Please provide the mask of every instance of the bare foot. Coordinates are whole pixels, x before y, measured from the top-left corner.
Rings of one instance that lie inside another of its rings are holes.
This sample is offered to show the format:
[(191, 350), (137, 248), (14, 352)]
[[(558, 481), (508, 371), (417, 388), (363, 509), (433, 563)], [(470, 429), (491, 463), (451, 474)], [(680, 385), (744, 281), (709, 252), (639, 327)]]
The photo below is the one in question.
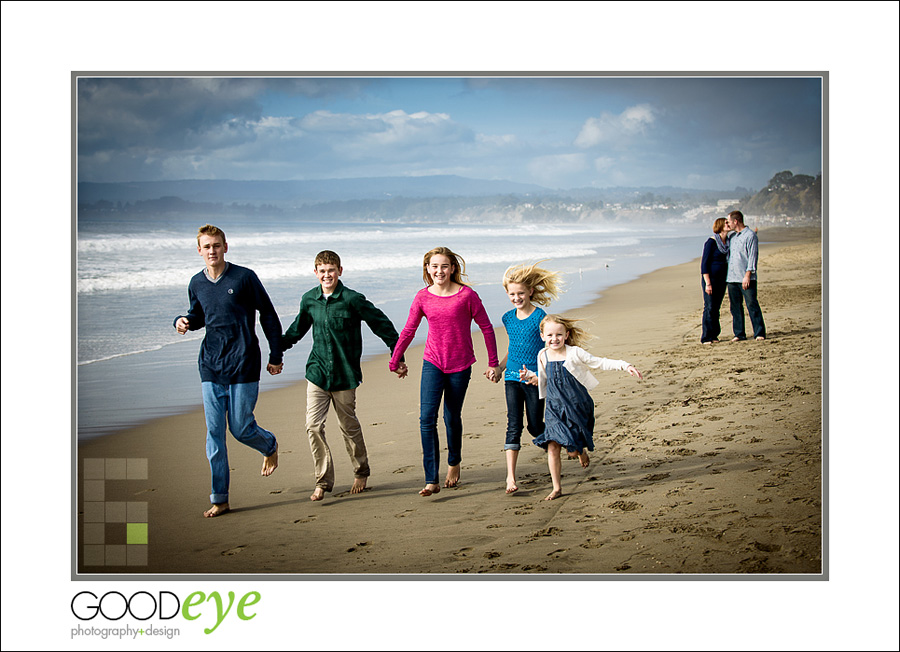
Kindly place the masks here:
[(322, 487), (316, 487), (312, 495), (310, 495), (310, 501), (320, 501), (324, 499), (325, 491)]
[(576, 459), (579, 457), (579, 453), (570, 451), (567, 451), (567, 458), (570, 459)]
[(438, 484), (428, 483), (419, 493), (419, 495), (424, 496), (429, 496), (439, 493), (441, 488)]
[(274, 472), (278, 465), (278, 446), (276, 442), (276, 448), (272, 455), (264, 457), (264, 461), (261, 472), (261, 475), (268, 476)]
[(445, 488), (451, 488), (457, 486), (459, 482), (460, 476), (460, 465), (456, 465), (448, 467), (448, 470), (444, 485)]
[(352, 486), (350, 492), (351, 494), (355, 494), (362, 493), (366, 489), (367, 481), (367, 477), (362, 477), (358, 478), (355, 478)]
[(512, 494), (518, 491), (518, 487), (514, 479), (508, 477), (507, 481), (506, 494)]
[(207, 510), (203, 513), (205, 518), (213, 518), (224, 514), (231, 510), (228, 503), (221, 503), (219, 504), (213, 504), (211, 508)]
[(583, 468), (587, 468), (590, 463), (590, 459), (588, 454), (586, 450), (581, 453), (577, 455), (580, 461)]
[(554, 490), (543, 500), (548, 501), (549, 501), (557, 498), (563, 495), (563, 494), (561, 490)]
[(736, 337), (735, 337), (733, 338), (732, 338), (731, 342), (737, 342), (741, 341), (740, 338)]
[(765, 337), (763, 336), (758, 336), (755, 338), (758, 342), (759, 341), (765, 340)]

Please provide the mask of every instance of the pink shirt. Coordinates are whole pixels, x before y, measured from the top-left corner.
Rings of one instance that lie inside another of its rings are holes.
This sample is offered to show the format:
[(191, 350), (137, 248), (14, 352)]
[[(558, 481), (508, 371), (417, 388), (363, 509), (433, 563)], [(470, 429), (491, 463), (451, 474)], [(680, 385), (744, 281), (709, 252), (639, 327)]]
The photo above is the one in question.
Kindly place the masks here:
[(471, 332), (471, 321), (475, 321), (482, 331), (489, 358), (489, 366), (498, 367), (496, 339), (492, 325), (477, 293), (471, 287), (463, 286), (459, 292), (450, 296), (436, 296), (424, 288), (417, 293), (411, 306), (407, 322), (401, 332), (390, 362), (390, 369), (396, 371), (401, 357), (410, 344), (423, 317), (427, 318), (429, 330), (425, 345), (424, 358), (445, 373), (455, 373), (471, 367), (476, 361)]

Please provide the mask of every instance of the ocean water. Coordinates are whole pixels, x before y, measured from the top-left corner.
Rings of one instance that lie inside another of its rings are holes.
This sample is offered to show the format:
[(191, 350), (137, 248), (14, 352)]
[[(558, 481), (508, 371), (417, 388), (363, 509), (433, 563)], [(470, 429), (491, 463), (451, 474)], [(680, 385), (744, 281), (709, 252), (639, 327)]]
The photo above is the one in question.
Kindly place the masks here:
[[(363, 293), (390, 317), (399, 331), (403, 327), (413, 295), (424, 285), (421, 270), (423, 254), (435, 246), (447, 246), (465, 258), (469, 280), (482, 299), (495, 326), (510, 307), (500, 281), (508, 265), (550, 259), (544, 266), (564, 273), (566, 292), (551, 308), (558, 313), (589, 303), (599, 291), (659, 268), (698, 258), (707, 232), (697, 226), (667, 225), (528, 224), (434, 224), (318, 223), (232, 218), (215, 221), (226, 233), (229, 246), (227, 260), (253, 269), (266, 287), (286, 330), (296, 315), (301, 294), (316, 285), (312, 260), (323, 249), (335, 250), (342, 258), (344, 284)], [(196, 230), (202, 221), (150, 218), (138, 222), (96, 218), (79, 220), (77, 242), (77, 432), (80, 439), (104, 435), (161, 416), (189, 411), (201, 405), (197, 358), (203, 330), (179, 336), (172, 326), (175, 317), (188, 311), (187, 283), (204, 266), (196, 248)], [(263, 372), (260, 389), (264, 391), (303, 379), (310, 335), (286, 353), (284, 374), (274, 377)], [(384, 354), (388, 349), (364, 327), (365, 356)], [(423, 341), (428, 327), (423, 320), (416, 341)], [(264, 360), (268, 348), (259, 328)]]

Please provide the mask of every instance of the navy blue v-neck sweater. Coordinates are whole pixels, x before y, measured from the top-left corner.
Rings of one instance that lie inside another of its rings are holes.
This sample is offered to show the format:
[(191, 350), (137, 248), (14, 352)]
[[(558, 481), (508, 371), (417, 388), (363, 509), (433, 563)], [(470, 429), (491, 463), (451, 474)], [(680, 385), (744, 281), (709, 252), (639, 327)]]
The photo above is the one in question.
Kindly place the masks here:
[(183, 315), (189, 322), (189, 330), (207, 329), (200, 349), (199, 366), (201, 381), (226, 385), (259, 381), (262, 366), (259, 342), (255, 329), (257, 312), (270, 349), (269, 363), (276, 365), (282, 363), (281, 324), (270, 298), (255, 273), (250, 269), (229, 263), (224, 273), (213, 283), (202, 270), (190, 280), (188, 291), (190, 306), (188, 314)]

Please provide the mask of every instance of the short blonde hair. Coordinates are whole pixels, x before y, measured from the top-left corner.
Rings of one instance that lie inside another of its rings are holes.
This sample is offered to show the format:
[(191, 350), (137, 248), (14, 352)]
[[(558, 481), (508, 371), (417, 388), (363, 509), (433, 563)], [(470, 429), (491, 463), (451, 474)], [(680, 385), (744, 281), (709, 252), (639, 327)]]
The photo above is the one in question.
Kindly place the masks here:
[(548, 306), (552, 300), (558, 299), (561, 289), (561, 277), (559, 272), (551, 271), (538, 267), (538, 264), (545, 261), (540, 261), (530, 265), (522, 264), (509, 267), (505, 272), (503, 278), (503, 287), (508, 290), (509, 283), (521, 284), (532, 290), (531, 302), (543, 306)]
[(593, 337), (585, 330), (577, 326), (575, 323), (582, 320), (569, 319), (557, 314), (548, 314), (541, 320), (540, 327), (541, 333), (543, 334), (545, 324), (551, 323), (555, 323), (564, 327), (568, 334), (566, 341), (568, 345), (581, 347)]
[(423, 260), (423, 278), (427, 286), (433, 285), (433, 281), (428, 272), (428, 266), (432, 257), (436, 255), (443, 255), (449, 259), (454, 268), (451, 277), (451, 281), (462, 286), (470, 286), (461, 279), (467, 276), (465, 272), (465, 262), (463, 258), (446, 247), (436, 247), (426, 253)]
[(210, 224), (206, 224), (198, 229), (197, 237), (198, 247), (200, 244), (200, 237), (204, 236), (204, 235), (212, 237), (220, 237), (223, 243), (227, 243), (224, 231), (215, 226)]

